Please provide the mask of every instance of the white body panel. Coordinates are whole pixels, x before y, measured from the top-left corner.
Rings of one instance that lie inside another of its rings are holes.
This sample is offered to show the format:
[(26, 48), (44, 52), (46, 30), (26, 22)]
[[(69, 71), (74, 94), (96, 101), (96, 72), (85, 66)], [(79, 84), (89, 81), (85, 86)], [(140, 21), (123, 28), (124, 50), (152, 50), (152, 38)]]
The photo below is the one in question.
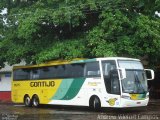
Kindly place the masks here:
[[(149, 99), (147, 98), (143, 100), (130, 100), (122, 98), (121, 99), (121, 95), (119, 95), (111, 94), (107, 93), (102, 72), (101, 71), (101, 77), (99, 78), (86, 78), (86, 79), (82, 87), (79, 92), (73, 99), (69, 100), (53, 100), (49, 102), (49, 104), (58, 105), (67, 105), (84, 106), (89, 106), (89, 101), (91, 97), (91, 96), (95, 95), (99, 98), (101, 103), (101, 107), (113, 107), (120, 108), (127, 107), (131, 107), (146, 106), (148, 103)], [(110, 58), (99, 58), (95, 59), (98, 61), (105, 60), (115, 60), (117, 65), (117, 59), (120, 60), (126, 60), (141, 61), (137, 59), (125, 58), (116, 57), (112, 57)], [(100, 70), (102, 71), (102, 67), (100, 64)], [(120, 82), (120, 87), (122, 92), (122, 87)], [(101, 65), (101, 62), (100, 63)]]

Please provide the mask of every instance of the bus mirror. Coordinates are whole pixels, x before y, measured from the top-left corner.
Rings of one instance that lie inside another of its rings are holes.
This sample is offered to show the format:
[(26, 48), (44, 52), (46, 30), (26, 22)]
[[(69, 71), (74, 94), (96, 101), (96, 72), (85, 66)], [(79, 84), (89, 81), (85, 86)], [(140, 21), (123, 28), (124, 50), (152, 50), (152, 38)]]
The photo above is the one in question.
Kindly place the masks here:
[(120, 76), (121, 80), (126, 78), (126, 72), (125, 68), (119, 68)]
[(154, 73), (154, 71), (150, 69), (145, 69), (146, 74), (147, 78), (147, 80), (153, 80), (155, 76)]

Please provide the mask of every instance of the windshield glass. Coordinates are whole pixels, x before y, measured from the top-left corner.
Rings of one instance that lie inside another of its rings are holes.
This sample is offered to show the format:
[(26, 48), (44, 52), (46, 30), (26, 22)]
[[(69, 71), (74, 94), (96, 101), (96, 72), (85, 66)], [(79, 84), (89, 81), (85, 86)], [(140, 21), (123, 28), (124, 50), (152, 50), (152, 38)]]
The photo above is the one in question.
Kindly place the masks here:
[(147, 91), (147, 80), (146, 80), (144, 71), (140, 70), (126, 70), (126, 78), (122, 80), (122, 89), (124, 93), (146, 93)]
[(133, 61), (129, 60), (119, 60), (118, 63), (120, 68), (131, 69), (139, 69), (143, 70), (143, 66), (140, 61), (135, 61), (131, 60)]
[(121, 79), (122, 87), (122, 91), (125, 93), (146, 93), (148, 91), (147, 82), (146, 76), (144, 71), (143, 68), (142, 64), (138, 61), (119, 61), (119, 65), (121, 68), (125, 68), (126, 70), (126, 78), (122, 80)]

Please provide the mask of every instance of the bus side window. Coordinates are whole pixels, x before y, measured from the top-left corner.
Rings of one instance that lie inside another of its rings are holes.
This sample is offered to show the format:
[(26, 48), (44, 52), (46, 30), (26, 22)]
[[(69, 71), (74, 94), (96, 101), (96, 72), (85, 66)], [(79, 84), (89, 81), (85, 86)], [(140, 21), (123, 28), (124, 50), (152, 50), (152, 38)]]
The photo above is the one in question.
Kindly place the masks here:
[(84, 64), (79, 64), (81, 63), (77, 64), (72, 64), (73, 68), (72, 70), (73, 76), (74, 78), (83, 77), (84, 77)]
[(39, 69), (35, 69), (35, 68), (31, 70), (30, 74), (30, 78), (31, 80), (34, 79), (39, 79), (40, 74), (40, 70)]
[(14, 70), (13, 75), (13, 79), (16, 80), (28, 80), (29, 78), (30, 70), (28, 69), (16, 69), (18, 70)]
[(66, 66), (65, 64), (64, 74), (64, 78), (77, 78), (85, 76), (83, 74), (84, 69), (84, 65), (82, 64), (67, 64)]
[(49, 79), (54, 78), (55, 68), (56, 67), (51, 66), (49, 67), (44, 67), (40, 68), (40, 75), (39, 73), (40, 77), (38, 78), (43, 79)]
[(86, 67), (85, 70), (86, 68), (85, 75), (87, 77), (100, 77), (100, 73), (99, 62), (88, 62), (90, 63), (86, 63)]
[(54, 78), (64, 78), (65, 76), (65, 66), (63, 65), (59, 65), (61, 66), (54, 66), (55, 70), (55, 73), (52, 74), (54, 74)]
[(65, 65), (64, 77), (67, 78), (72, 78), (73, 76), (73, 70), (72, 72), (73, 68), (71, 64), (67, 64), (69, 65)]

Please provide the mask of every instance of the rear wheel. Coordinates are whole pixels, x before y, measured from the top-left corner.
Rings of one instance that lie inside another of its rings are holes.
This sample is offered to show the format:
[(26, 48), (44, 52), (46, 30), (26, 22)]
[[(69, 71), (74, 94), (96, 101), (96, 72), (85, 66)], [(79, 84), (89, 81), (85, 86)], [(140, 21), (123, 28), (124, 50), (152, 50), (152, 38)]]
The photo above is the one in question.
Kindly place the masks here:
[(35, 95), (32, 97), (32, 101), (33, 107), (38, 107), (40, 105), (39, 98), (37, 95)]
[(32, 105), (32, 103), (30, 97), (28, 95), (24, 97), (24, 105), (28, 107), (31, 107)]

